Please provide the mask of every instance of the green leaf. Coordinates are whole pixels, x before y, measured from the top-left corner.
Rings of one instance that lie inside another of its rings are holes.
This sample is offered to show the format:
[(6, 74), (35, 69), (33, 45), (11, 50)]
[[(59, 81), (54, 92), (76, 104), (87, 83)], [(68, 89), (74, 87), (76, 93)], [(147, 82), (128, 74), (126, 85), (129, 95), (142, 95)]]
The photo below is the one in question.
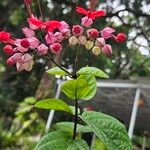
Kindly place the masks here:
[(71, 136), (71, 135), (66, 132), (62, 131), (53, 131), (55, 132), (51, 132), (44, 136), (42, 138), (37, 145), (35, 149), (36, 150), (66, 150), (70, 142)]
[(92, 142), (94, 142), (92, 148), (92, 150), (106, 150), (106, 148), (104, 144), (102, 144), (104, 143), (100, 141), (102, 140), (96, 139)]
[(84, 67), (80, 69), (77, 73), (79, 75), (91, 75), (102, 78), (109, 78), (108, 75), (101, 70), (95, 67)]
[(44, 136), (37, 145), (35, 149), (36, 150), (89, 150), (87, 143), (83, 140), (82, 139), (72, 140), (71, 140), (72, 138), (70, 134), (66, 132), (62, 131), (53, 131), (55, 132), (51, 132)]
[(69, 145), (67, 149), (68, 150), (89, 150), (89, 148), (87, 144), (84, 140), (80, 139), (75, 139), (77, 140), (73, 140)]
[(84, 79), (88, 82), (89, 88), (90, 89), (86, 96), (85, 95), (83, 99), (86, 100), (88, 100), (92, 99), (95, 95), (97, 90), (96, 80), (94, 76), (90, 75), (81, 75), (77, 78), (82, 79)]
[(48, 74), (57, 75), (63, 76), (67, 75), (67, 73), (58, 67), (53, 67), (55, 68), (52, 68), (46, 71)]
[(86, 96), (90, 89), (88, 84), (86, 80), (82, 79), (77, 79), (75, 80), (71, 80), (67, 81), (62, 85), (61, 89), (64, 94), (70, 98), (73, 99), (77, 98), (78, 99), (84, 99), (85, 95)]
[[(73, 115), (75, 115), (75, 107), (73, 106), (69, 106)], [(78, 114), (80, 114), (80, 109), (78, 107)]]
[(65, 111), (71, 113), (72, 113), (71, 109), (70, 109), (69, 105), (66, 104), (66, 103), (59, 99), (44, 99), (46, 100), (42, 100), (38, 102), (34, 105), (35, 107), (45, 109), (56, 110)]
[(84, 112), (82, 116), (80, 116), (81, 118), (88, 126), (92, 128), (94, 132), (97, 136), (105, 145), (108, 150), (133, 150), (132, 145), (127, 133), (126, 129), (123, 124), (116, 119), (112, 117), (102, 113), (96, 112)]
[[(54, 126), (55, 129), (64, 131), (69, 132), (72, 136), (73, 132), (74, 124), (73, 122), (58, 122), (60, 123), (56, 123)], [(86, 126), (78, 124), (77, 125), (77, 133), (86, 133), (93, 132), (93, 130), (89, 127), (86, 125)]]

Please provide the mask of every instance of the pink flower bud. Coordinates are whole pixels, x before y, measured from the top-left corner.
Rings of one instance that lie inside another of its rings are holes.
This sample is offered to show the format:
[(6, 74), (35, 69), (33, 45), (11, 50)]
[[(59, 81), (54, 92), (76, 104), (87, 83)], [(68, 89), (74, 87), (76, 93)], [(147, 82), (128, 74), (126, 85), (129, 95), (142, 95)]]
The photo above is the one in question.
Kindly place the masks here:
[(56, 39), (57, 42), (62, 42), (62, 41), (64, 38), (61, 32), (56, 32), (54, 35)]
[(61, 31), (65, 29), (69, 29), (69, 25), (64, 21), (61, 21), (60, 23), (61, 25), (58, 29)]
[(7, 64), (12, 65), (16, 63), (17, 62), (21, 62), (22, 60), (22, 54), (20, 53), (16, 53), (8, 59), (7, 60)]
[(77, 45), (78, 44), (78, 40), (76, 36), (73, 36), (69, 38), (69, 44), (73, 46)]
[(28, 53), (27, 53), (23, 55), (22, 58), (22, 63), (25, 63), (31, 60), (33, 60), (33, 56)]
[(103, 47), (105, 44), (105, 39), (103, 38), (97, 38), (95, 44), (96, 46)]
[(64, 38), (66, 39), (70, 37), (71, 36), (71, 32), (70, 29), (63, 29), (61, 32)]
[(97, 30), (93, 28), (91, 30), (90, 28), (87, 32), (87, 34), (88, 38), (97, 38), (99, 34), (98, 30)]
[(45, 37), (46, 43), (48, 44), (52, 44), (56, 42), (57, 40), (55, 36), (52, 32), (48, 32), (48, 33)]
[(126, 35), (123, 33), (118, 33), (118, 34), (115, 38), (116, 41), (120, 43), (125, 41), (126, 39)]
[(93, 21), (90, 17), (89, 19), (86, 15), (86, 17), (83, 17), (81, 20), (82, 25), (86, 27), (90, 27), (93, 23)]
[(112, 33), (116, 32), (115, 31), (113, 28), (107, 27), (105, 28), (101, 31), (99, 32), (101, 32), (101, 36), (106, 39), (111, 38), (109, 37), (113, 37)]
[(41, 44), (38, 48), (38, 50), (39, 54), (44, 55), (48, 53), (48, 48), (45, 44)]
[(111, 55), (112, 53), (112, 49), (111, 45), (107, 44), (103, 46), (102, 49), (102, 53), (106, 54), (107, 55)]
[(50, 49), (52, 53), (57, 54), (61, 52), (62, 48), (61, 44), (59, 43), (55, 43), (51, 45), (50, 44)]
[(23, 53), (28, 51), (29, 45), (30, 45), (29, 41), (25, 38), (23, 39), (16, 39), (14, 43), (14, 45), (18, 46), (15, 48), (15, 51), (19, 51)]
[(34, 61), (33, 60), (33, 56), (28, 53), (27, 53), (22, 56), (21, 61), (17, 61), (16, 64), (17, 71), (23, 71), (21, 70), (31, 71), (31, 70), (33, 67)]
[(33, 67), (34, 63), (33, 59), (32, 59), (27, 62), (26, 63), (18, 62), (16, 64), (17, 71), (23, 71), (21, 70), (31, 71)]
[(82, 35), (83, 31), (83, 28), (82, 27), (78, 25), (74, 25), (72, 29), (73, 34), (76, 36)]
[(5, 49), (3, 50), (5, 54), (12, 55), (14, 52), (13, 47), (11, 45), (7, 45), (3, 48)]
[(79, 36), (78, 39), (78, 43), (82, 45), (86, 45), (85, 44), (87, 41), (86, 37), (84, 36)]
[(25, 27), (23, 28), (22, 29), (22, 30), (24, 34), (27, 38), (35, 36), (35, 32), (33, 30), (26, 27)]
[(29, 37), (31, 38), (27, 38), (30, 44), (30, 46), (28, 46), (32, 49), (34, 49), (38, 48), (38, 47), (40, 43), (40, 42), (37, 38), (33, 37)]

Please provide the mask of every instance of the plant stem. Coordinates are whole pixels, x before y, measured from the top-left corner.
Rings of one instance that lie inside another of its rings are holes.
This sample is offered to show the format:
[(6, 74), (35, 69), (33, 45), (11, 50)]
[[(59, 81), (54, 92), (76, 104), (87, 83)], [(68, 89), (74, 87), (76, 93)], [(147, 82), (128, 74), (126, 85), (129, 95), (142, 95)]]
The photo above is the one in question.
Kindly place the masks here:
[(61, 66), (56, 62), (55, 61), (54, 59), (51, 59), (52, 62), (62, 70), (64, 71), (72, 78), (73, 75), (68, 71)]
[[(78, 118), (78, 101), (77, 94), (77, 90), (76, 88), (75, 97), (75, 114), (74, 118), (75, 116), (74, 120), (74, 124), (73, 135), (73, 139), (77, 138), (76, 137), (77, 128)], [(78, 75), (77, 77), (77, 71), (78, 57), (80, 50), (80, 46), (79, 46), (74, 60), (74, 64), (73, 75), (73, 79), (77, 79)]]
[(41, 6), (40, 0), (37, 0), (38, 5), (40, 13), (40, 17), (44, 20), (44, 18)]
[(78, 100), (76, 96), (75, 101), (75, 114), (74, 118), (75, 116), (74, 121), (74, 126), (73, 135), (73, 139), (77, 138), (76, 137), (77, 126), (78, 120)]
[(49, 60), (49, 59), (58, 67), (62, 70), (66, 72), (67, 73), (69, 77), (73, 78), (73, 74), (68, 71), (60, 65), (55, 61), (52, 55), (50, 56), (45, 56), (45, 58)]

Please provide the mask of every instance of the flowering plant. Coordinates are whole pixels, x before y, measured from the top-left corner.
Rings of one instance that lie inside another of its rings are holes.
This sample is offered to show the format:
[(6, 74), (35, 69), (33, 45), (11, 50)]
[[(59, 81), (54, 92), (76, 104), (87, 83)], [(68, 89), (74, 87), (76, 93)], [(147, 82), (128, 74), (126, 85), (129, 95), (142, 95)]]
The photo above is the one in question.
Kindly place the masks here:
[[(16, 65), (17, 71), (23, 71), (21, 70), (31, 71), (35, 63), (36, 56), (40, 56), (47, 60), (52, 61), (57, 66), (46, 71), (48, 74), (64, 76), (69, 76), (71, 80), (66, 81), (61, 87), (61, 91), (68, 97), (75, 102), (75, 106), (70, 106), (61, 99), (46, 99), (39, 101), (35, 104), (35, 107), (45, 109), (64, 111), (72, 114), (74, 121), (72, 122), (61, 122), (56, 124), (56, 131), (51, 132), (44, 136), (39, 142), (36, 147), (37, 150), (43, 150), (47, 149), (52, 150), (56, 149), (71, 150), (88, 150), (89, 148), (88, 144), (79, 136), (79, 133), (94, 132), (99, 139), (103, 142), (108, 150), (132, 150), (132, 146), (124, 125), (114, 118), (102, 113), (91, 111), (87, 111), (80, 113), (78, 101), (81, 100), (89, 100), (93, 98), (96, 92), (96, 77), (104, 78), (108, 78), (108, 75), (98, 68), (87, 66), (77, 70), (77, 67), (79, 63), (78, 56), (82, 46), (91, 53), (96, 56), (103, 54), (108, 56), (112, 54), (112, 47), (107, 43), (109, 38), (120, 43), (125, 41), (126, 37), (124, 33), (115, 34), (116, 30), (110, 27), (106, 27), (101, 30), (91, 27), (96, 18), (106, 16), (105, 10), (95, 11), (96, 0), (91, 0), (89, 9), (87, 10), (81, 7), (76, 8), (77, 13), (84, 15), (81, 20), (81, 24), (70, 26), (64, 21), (53, 20), (47, 21), (40, 20), (36, 16), (32, 14), (31, 7), (32, 0), (24, 0), (28, 12), (30, 16), (27, 20), (29, 27), (21, 28), (24, 35), (24, 38), (13, 38), (10, 33), (4, 31), (0, 31), (0, 40), (4, 45), (4, 53), (10, 56), (7, 61), (7, 64), (12, 65)], [(75, 47), (77, 48), (72, 72), (70, 72), (56, 62), (54, 57), (63, 51), (63, 46), (64, 42), (68, 42), (71, 47)], [(80, 122), (85, 124), (79, 124)]]

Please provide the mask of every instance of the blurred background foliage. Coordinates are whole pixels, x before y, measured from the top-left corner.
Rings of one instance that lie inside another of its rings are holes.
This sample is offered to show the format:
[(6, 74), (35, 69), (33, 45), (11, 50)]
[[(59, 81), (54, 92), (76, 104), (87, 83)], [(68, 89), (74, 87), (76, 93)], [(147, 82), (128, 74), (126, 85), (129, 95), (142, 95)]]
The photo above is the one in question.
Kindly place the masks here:
[[(108, 15), (104, 18), (99, 18), (94, 22), (94, 27), (98, 27), (101, 29), (106, 26), (110, 26), (116, 28), (117, 31), (124, 31), (127, 35), (127, 41), (122, 44), (116, 44), (115, 42), (111, 42), (113, 49), (113, 55), (109, 58), (101, 55), (97, 57), (94, 56), (87, 51), (83, 49), (80, 55), (80, 67), (86, 64), (97, 67), (107, 72), (111, 78), (129, 79), (132, 76), (139, 76), (150, 77), (150, 0), (101, 0), (97, 8), (106, 10)], [(41, 119), (40, 121), (37, 112), (31, 109), (31, 105), (35, 102), (31, 97), (29, 101), (24, 98), (31, 96), (35, 97), (37, 93), (43, 97), (51, 96), (50, 88), (43, 88), (49, 82), (45, 82), (50, 78), (44, 75), (46, 62), (39, 59), (31, 72), (25, 72), (17, 73), (15, 67), (10, 67), (6, 65), (7, 56), (3, 54), (2, 46), (0, 44), (0, 116), (0, 130), (2, 134), (0, 136), (0, 149), (5, 149), (6, 147), (19, 146), (28, 144), (30, 137), (34, 137), (34, 133), (39, 134), (43, 132), (45, 122)], [(21, 28), (27, 25), (26, 19), (28, 17), (22, 0), (0, 0), (0, 30), (10, 31), (14, 37), (22, 37)], [(46, 20), (54, 19), (67, 21), (70, 25), (79, 24), (81, 16), (75, 13), (75, 7), (78, 5), (86, 8), (89, 4), (89, 0), (40, 0), (41, 6), (43, 11), (43, 15)], [(75, 49), (70, 49), (67, 44), (66, 44), (62, 55), (58, 58), (64, 67), (69, 68), (72, 62)], [(38, 0), (33, 0), (32, 6), (34, 14), (40, 17), (38, 4)], [(46, 92), (45, 89), (46, 89), (48, 94), (44, 95), (39, 92)], [(18, 113), (17, 108), (22, 109), (22, 112)], [(17, 122), (21, 122), (17, 126), (14, 124)], [(28, 147), (23, 149), (33, 149)], [(24, 138), (25, 143), (21, 142)]]

